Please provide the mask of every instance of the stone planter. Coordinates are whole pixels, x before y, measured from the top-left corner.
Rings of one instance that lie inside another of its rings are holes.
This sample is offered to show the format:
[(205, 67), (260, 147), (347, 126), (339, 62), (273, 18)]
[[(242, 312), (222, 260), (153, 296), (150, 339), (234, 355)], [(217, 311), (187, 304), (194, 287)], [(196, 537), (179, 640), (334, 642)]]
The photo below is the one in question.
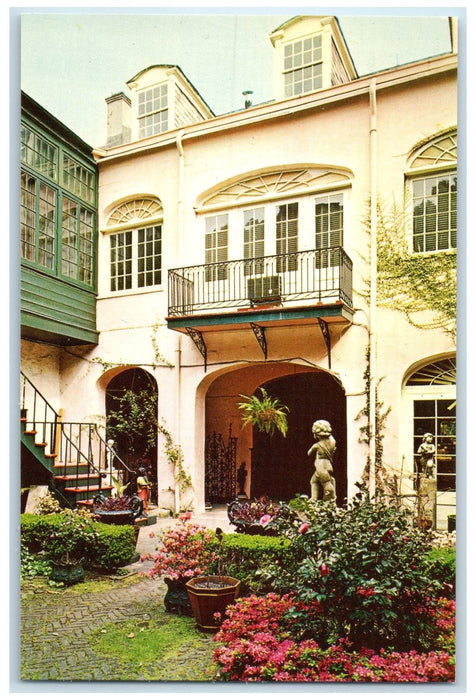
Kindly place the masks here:
[(106, 511), (99, 508), (96, 508), (94, 512), (98, 517), (100, 522), (107, 524), (122, 525), (134, 525), (135, 519), (137, 517), (135, 511), (130, 510), (116, 511)]
[(238, 595), (240, 585), (240, 581), (232, 577), (208, 575), (208, 576), (195, 577), (186, 583), (186, 587), (195, 619), (199, 628), (203, 631), (207, 631), (214, 632), (220, 628), (226, 608), (235, 601)]

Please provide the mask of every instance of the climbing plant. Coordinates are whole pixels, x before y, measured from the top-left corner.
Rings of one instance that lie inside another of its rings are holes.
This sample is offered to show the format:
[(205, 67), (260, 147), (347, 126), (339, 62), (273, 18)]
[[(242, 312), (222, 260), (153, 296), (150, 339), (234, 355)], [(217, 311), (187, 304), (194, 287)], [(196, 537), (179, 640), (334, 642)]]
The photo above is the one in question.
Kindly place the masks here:
[(107, 421), (107, 438), (119, 443), (125, 451), (125, 459), (127, 463), (133, 464), (145, 457), (156, 447), (158, 425), (157, 416), (157, 392), (146, 388), (139, 391), (132, 389), (127, 389), (117, 396), (113, 396), (114, 407), (108, 411)]
[[(454, 339), (456, 334), (457, 290), (457, 258), (455, 250), (443, 250), (432, 253), (415, 253), (410, 249), (406, 233), (408, 229), (405, 214), (395, 205), (387, 214), (379, 204), (377, 223), (377, 299), (378, 305), (398, 311), (405, 315), (409, 323), (415, 327), (426, 329), (441, 329)], [(431, 317), (426, 318), (419, 312), (432, 311)]]

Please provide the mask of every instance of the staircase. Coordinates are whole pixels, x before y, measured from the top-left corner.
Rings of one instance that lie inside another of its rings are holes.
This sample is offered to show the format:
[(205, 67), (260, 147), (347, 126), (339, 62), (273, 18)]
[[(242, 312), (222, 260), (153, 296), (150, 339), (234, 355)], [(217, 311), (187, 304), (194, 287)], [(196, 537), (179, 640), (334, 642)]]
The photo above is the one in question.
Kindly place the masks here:
[(135, 475), (116, 454), (111, 443), (106, 443), (99, 433), (97, 425), (92, 423), (63, 422), (60, 416), (22, 371), (21, 373), (21, 437), (22, 443), (36, 461), (43, 467), (50, 487), (62, 504), (72, 508), (92, 506), (94, 497), (98, 494), (111, 495), (113, 487), (113, 477), (123, 482), (128, 481)]

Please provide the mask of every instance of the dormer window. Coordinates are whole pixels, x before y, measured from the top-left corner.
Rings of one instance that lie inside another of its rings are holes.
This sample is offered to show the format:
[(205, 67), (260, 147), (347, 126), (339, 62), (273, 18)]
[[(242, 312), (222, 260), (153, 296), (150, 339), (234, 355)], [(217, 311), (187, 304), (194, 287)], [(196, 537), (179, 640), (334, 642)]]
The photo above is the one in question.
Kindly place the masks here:
[(290, 97), (322, 88), (322, 40), (320, 35), (303, 39), (284, 46), (284, 84), (285, 96)]
[(168, 96), (167, 83), (146, 89), (138, 92), (138, 110), (139, 138), (143, 138), (167, 131), (168, 127)]
[(270, 34), (270, 40), (274, 48), (274, 82), (276, 99), (289, 99), (348, 82), (356, 78), (357, 74), (343, 36), (337, 18), (330, 16), (319, 16), (310, 15), (292, 17)]

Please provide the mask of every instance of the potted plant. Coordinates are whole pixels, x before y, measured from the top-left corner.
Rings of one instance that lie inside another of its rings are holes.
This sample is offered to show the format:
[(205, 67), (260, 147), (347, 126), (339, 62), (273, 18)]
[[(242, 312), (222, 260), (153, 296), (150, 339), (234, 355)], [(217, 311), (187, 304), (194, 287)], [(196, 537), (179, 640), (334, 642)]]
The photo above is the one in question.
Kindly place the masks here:
[(223, 574), (223, 559), (222, 555), (223, 539), (223, 531), (218, 527), (215, 532), (218, 542), (218, 552), (216, 556), (218, 563), (218, 575), (208, 574), (194, 577), (185, 583), (194, 616), (198, 626), (203, 631), (214, 632), (220, 628), (226, 608), (236, 600), (240, 586), (240, 580)]
[(217, 558), (216, 554), (210, 547), (214, 538), (213, 533), (201, 525), (190, 523), (190, 513), (183, 513), (179, 518), (179, 523), (163, 532), (161, 543), (154, 554), (144, 554), (141, 559), (152, 559), (153, 563), (149, 573), (152, 578), (163, 577), (167, 587), (167, 591), (164, 601), (165, 611), (191, 615), (192, 611), (185, 584), (192, 578), (206, 573)]
[(58, 529), (46, 537), (41, 547), (52, 566), (50, 576), (51, 580), (69, 585), (83, 581), (85, 577), (84, 561), (97, 538), (97, 534), (91, 518), (69, 511), (64, 511), (58, 522)]
[(242, 428), (249, 424), (257, 428), (259, 431), (264, 432), (272, 436), (277, 428), (285, 438), (288, 428), (287, 415), (290, 409), (282, 403), (279, 398), (272, 398), (263, 387), (260, 387), (261, 397), (254, 395), (248, 396), (244, 395), (240, 395), (244, 401), (238, 403), (238, 407), (242, 414)]
[(253, 535), (256, 534), (273, 536), (279, 534), (279, 530), (275, 526), (278, 519), (283, 517), (290, 511), (285, 503), (276, 503), (264, 496), (260, 498), (250, 501), (245, 501), (237, 499), (228, 504), (227, 511), (229, 522), (235, 527), (236, 532)]
[(129, 496), (124, 493), (129, 484), (121, 485), (118, 480), (112, 477), (113, 482), (116, 489), (117, 495), (107, 497), (101, 493), (95, 496), (93, 500), (93, 507), (94, 513), (102, 523), (121, 525), (127, 524), (134, 525), (135, 520), (143, 513), (143, 501), (136, 495)]

